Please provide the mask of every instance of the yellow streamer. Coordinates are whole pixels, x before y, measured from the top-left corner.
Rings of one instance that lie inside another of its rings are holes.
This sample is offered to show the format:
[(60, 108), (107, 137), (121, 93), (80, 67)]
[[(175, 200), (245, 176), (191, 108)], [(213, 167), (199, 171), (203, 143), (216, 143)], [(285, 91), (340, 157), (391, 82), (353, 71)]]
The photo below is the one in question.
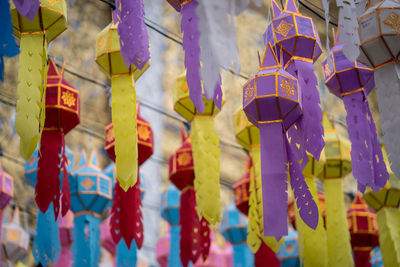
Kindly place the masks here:
[(320, 267), (324, 267), (328, 266), (328, 257), (326, 233), (323, 221), (322, 212), (319, 205), (318, 194), (314, 177), (305, 177), (305, 180), (313, 197), (314, 200), (318, 207), (319, 219), (318, 227), (314, 230), (307, 226), (300, 217), (296, 202), (295, 203), (295, 210), (296, 226), (298, 234), (299, 253), (300, 257), (301, 266), (310, 267), (318, 266)]
[(247, 244), (254, 254), (255, 253), (257, 252), (261, 245), (260, 232), (259, 226), (258, 211), (256, 192), (255, 185), (254, 168), (250, 168), (250, 179), (249, 194), (250, 192), (249, 199), (249, 206), (248, 219), (249, 217), (247, 232), (248, 232), (247, 239)]
[(347, 267), (354, 266), (351, 250), (350, 237), (344, 202), (342, 183), (342, 179), (325, 179), (324, 182), (325, 202), (326, 216), (327, 240), (328, 248), (328, 263), (329, 267)]
[(20, 137), (20, 154), (25, 160), (29, 160), (37, 146), (44, 125), (45, 115), (45, 97), (47, 69), (47, 42), (43, 33), (37, 34), (29, 34), (21, 36), (20, 47), (21, 52), (19, 61), (20, 67), (18, 75), (18, 99), (16, 108), (15, 129)]
[(191, 136), (193, 152), (194, 167), (195, 175), (194, 186), (196, 193), (197, 210), (200, 217), (204, 217), (209, 223), (214, 225), (221, 220), (220, 188), (219, 177), (219, 155), (220, 153), (218, 136), (215, 134), (214, 125), (214, 121), (212, 116), (195, 116), (191, 124)]
[(136, 95), (134, 85), (134, 80), (132, 75), (126, 76), (111, 77), (112, 91), (112, 119), (114, 127), (116, 163), (116, 170), (117, 178), (122, 189), (126, 191), (131, 187), (135, 185), (137, 181), (138, 165), (137, 131), (136, 110)]
[(379, 229), (379, 240), (380, 248), (382, 255), (384, 266), (400, 266), (400, 214), (398, 208), (388, 207), (384, 207), (377, 212), (377, 218)]

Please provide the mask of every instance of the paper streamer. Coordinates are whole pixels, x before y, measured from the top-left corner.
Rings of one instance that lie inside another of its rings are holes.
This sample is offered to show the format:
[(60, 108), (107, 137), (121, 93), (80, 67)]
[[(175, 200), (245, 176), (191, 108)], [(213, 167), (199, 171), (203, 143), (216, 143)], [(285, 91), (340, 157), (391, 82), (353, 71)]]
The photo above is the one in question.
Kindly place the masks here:
[(328, 247), (328, 265), (331, 267), (335, 267), (354, 266), (351, 250), (350, 235), (348, 228), (348, 224), (346, 216), (346, 212), (344, 202), (342, 183), (342, 179), (324, 179), (325, 206), (326, 216), (327, 241)]
[[(257, 199), (257, 195), (255, 182), (254, 168), (251, 168), (250, 172), (249, 199), (249, 207), (248, 218), (249, 220), (247, 230), (247, 243), (252, 252), (256, 253), (261, 245), (261, 240), (259, 237), (260, 233), (259, 222), (258, 210)], [(254, 157), (253, 155), (253, 164), (255, 164)]]
[[(32, 252), (36, 263), (39, 264), (39, 263), (43, 266), (48, 266), (48, 264), (56, 262), (59, 256), (60, 256), (61, 248), (59, 232), (58, 222), (55, 217), (53, 208), (51, 206), (46, 213), (42, 213), (39, 209), (38, 211), (36, 225), (36, 235), (33, 243)], [(53, 204), (51, 202), (50, 206)]]
[(59, 257), (57, 261), (53, 266), (54, 267), (71, 267), (73, 263), (72, 260), (71, 246), (69, 244), (68, 246), (64, 246), (61, 248), (61, 252)]
[(116, 166), (116, 172), (117, 178), (122, 189), (126, 191), (131, 187), (135, 185), (137, 181), (138, 167), (137, 129), (136, 114), (136, 96), (133, 77), (132, 75), (123, 75), (111, 78), (112, 90), (112, 120), (114, 127), (115, 144)]
[(328, 266), (328, 258), (327, 243), (326, 232), (324, 226), (324, 221), (322, 217), (322, 212), (318, 204), (318, 194), (315, 182), (315, 178), (305, 177), (305, 180), (312, 195), (314, 200), (318, 207), (319, 215), (317, 228), (314, 230), (308, 227), (300, 218), (299, 212), (296, 203), (295, 204), (296, 229), (298, 234), (299, 257), (301, 266), (308, 267), (312, 267), (317, 266), (324, 267)]
[(377, 219), (379, 227), (379, 243), (383, 259), (384, 266), (400, 266), (400, 214), (398, 208), (388, 207), (384, 207), (377, 212)]
[(121, 240), (122, 241), (118, 243), (117, 248), (117, 257), (116, 266), (119, 267), (127, 267), (136, 266), (137, 260), (137, 247), (135, 241), (132, 241), (130, 248), (128, 248), (125, 242)]
[(133, 63), (138, 69), (142, 70), (150, 58), (149, 47), (149, 39), (147, 29), (144, 20), (144, 9), (143, 0), (116, 0), (115, 3), (116, 8), (114, 12), (114, 18), (116, 18), (116, 22), (119, 22), (118, 27), (118, 31), (121, 49), (120, 52), (125, 64), (129, 68)]
[(101, 222), (100, 218), (89, 214), (85, 214), (78, 216), (75, 213), (74, 222), (73, 237), (74, 241), (72, 247), (73, 260), (74, 262), (73, 267), (80, 267), (84, 266), (91, 267), (97, 267), (100, 259), (100, 248), (99, 244), (100, 240), (100, 226)]
[[(26, 17), (31, 21), (33, 20), (37, 13), (40, 6), (40, 1), (38, 0), (13, 0), (14, 4), (17, 9), (19, 14)], [(7, 1), (2, 1), (5, 2), (9, 2)]]
[(254, 265), (254, 256), (252, 252), (247, 245), (248, 244), (241, 244), (237, 245), (233, 245), (233, 249), (234, 267), (253, 267)]
[(219, 165), (219, 155), (220, 153), (218, 136), (215, 134), (213, 117), (209, 116), (195, 116), (191, 124), (191, 136), (193, 152), (194, 167), (195, 175), (194, 186), (196, 193), (197, 212), (198, 212), (200, 218), (204, 217), (209, 223), (214, 225), (221, 220), (222, 212), (220, 202)]
[(170, 247), (168, 259), (168, 266), (171, 267), (182, 267), (182, 266), (179, 255), (180, 255), (180, 244), (179, 240), (180, 226), (178, 225), (171, 225), (170, 230)]
[(18, 99), (16, 108), (15, 129), (20, 137), (20, 153), (23, 158), (28, 161), (36, 148), (44, 124), (45, 114), (44, 110), (45, 100), (45, 93), (47, 78), (47, 42), (43, 33), (37, 34), (25, 34), (21, 36), (20, 46), (21, 52), (19, 60), (20, 69), (18, 75)]
[(280, 267), (281, 265), (280, 261), (279, 260), (273, 250), (272, 250), (265, 244), (261, 244), (260, 248), (255, 255), (255, 267), (264, 267), (266, 266), (266, 262), (268, 262), (267, 265), (269, 267)]

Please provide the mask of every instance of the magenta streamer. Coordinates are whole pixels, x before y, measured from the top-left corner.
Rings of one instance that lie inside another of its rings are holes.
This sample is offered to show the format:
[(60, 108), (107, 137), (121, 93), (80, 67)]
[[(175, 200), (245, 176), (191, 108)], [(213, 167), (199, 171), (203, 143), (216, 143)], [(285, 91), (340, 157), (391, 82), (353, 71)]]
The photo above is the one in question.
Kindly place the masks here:
[(275, 123), (259, 124), (261, 143), (261, 165), (262, 187), (263, 210), (264, 236), (273, 236), (278, 239), (288, 234), (287, 215), (287, 160), (285, 138), (285, 133), (282, 124), (280, 123)]
[(56, 267), (68, 267), (72, 266), (72, 255), (70, 249), (70, 245), (68, 245), (62, 247), (60, 255), (57, 261), (53, 266)]
[(198, 23), (199, 19), (196, 13), (196, 8), (198, 4), (197, 0), (193, 0), (193, 1), (182, 6), (181, 11), (182, 16), (181, 25), (181, 30), (183, 33), (183, 46), (185, 53), (185, 66), (187, 71), (186, 76), (187, 83), (188, 83), (190, 98), (194, 104), (199, 113), (202, 113), (204, 109), (204, 105), (202, 97), (202, 90), (200, 74), (200, 49), (199, 40), (200, 32), (198, 28)]
[(116, 0), (115, 2), (116, 8), (114, 12), (114, 15), (118, 23), (118, 33), (120, 37), (121, 55), (126, 66), (129, 68), (132, 64), (141, 70), (149, 60), (150, 56), (149, 49), (149, 39), (147, 30), (144, 21), (144, 6), (142, 0)]
[(300, 166), (298, 160), (286, 138), (287, 154), (289, 164), (290, 182), (291, 186), (293, 190), (300, 216), (305, 223), (311, 228), (315, 230), (318, 224), (318, 218), (319, 220), (318, 212), (318, 208), (312, 196), (306, 183)]
[(40, 6), (40, 4), (39, 0), (13, 0), (15, 6), (18, 11), (19, 14), (26, 17), (31, 21), (33, 20), (37, 13)]

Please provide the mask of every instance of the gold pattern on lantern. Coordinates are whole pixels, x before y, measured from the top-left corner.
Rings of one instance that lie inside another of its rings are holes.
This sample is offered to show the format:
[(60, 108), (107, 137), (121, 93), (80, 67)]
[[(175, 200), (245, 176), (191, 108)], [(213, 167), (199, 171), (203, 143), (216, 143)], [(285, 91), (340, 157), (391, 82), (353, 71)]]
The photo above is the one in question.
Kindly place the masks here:
[(399, 32), (400, 32), (400, 16), (394, 12), (391, 12), (388, 17), (384, 20), (384, 24), (385, 24), (393, 29), (394, 31)]
[(331, 71), (327, 62), (324, 66), (324, 72), (326, 77), (329, 77), (331, 75)]
[(86, 177), (80, 184), (84, 189), (88, 190), (94, 185), (94, 181), (88, 177)]
[(280, 85), (280, 86), (282, 89), (283, 93), (284, 93), (288, 96), (294, 96), (296, 92), (296, 89), (294, 88), (294, 84), (288, 80), (283, 80)]
[(287, 35), (294, 25), (287, 22), (283, 20), (282, 20), (278, 26), (275, 30), (276, 33), (278, 33), (283, 36), (286, 37)]
[(140, 139), (144, 140), (148, 140), (150, 137), (151, 132), (150, 131), (148, 128), (148, 127), (142, 125), (138, 127), (138, 135)]
[(244, 95), (245, 100), (248, 101), (253, 97), (254, 92), (254, 88), (252, 84), (251, 84), (247, 87), (246, 87)]
[(75, 106), (76, 99), (73, 93), (66, 91), (65, 90), (62, 94), (62, 97), (61, 97), (63, 101), (63, 103), (69, 107)]
[(13, 242), (17, 242), (19, 239), (19, 232), (17, 231), (10, 231), (9, 233), (8, 231), (7, 238), (8, 240)]
[(184, 166), (188, 165), (191, 161), (192, 159), (192, 155), (190, 153), (186, 152), (179, 154), (177, 158), (177, 161), (180, 166)]

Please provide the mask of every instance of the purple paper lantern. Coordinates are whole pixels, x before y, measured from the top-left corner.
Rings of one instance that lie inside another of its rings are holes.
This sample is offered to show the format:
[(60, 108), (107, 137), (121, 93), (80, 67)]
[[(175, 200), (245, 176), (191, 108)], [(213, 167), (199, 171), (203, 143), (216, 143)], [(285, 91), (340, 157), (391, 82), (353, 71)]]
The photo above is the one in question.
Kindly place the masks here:
[[(373, 70), (356, 61), (352, 62), (345, 57), (343, 50), (345, 43), (339, 42), (336, 37), (334, 46), (331, 50), (328, 56), (323, 62), (325, 82), (331, 93), (342, 99), (347, 113), (346, 119), (348, 127), (349, 138), (352, 144), (351, 154), (353, 175), (358, 182), (358, 189), (363, 193), (367, 185), (375, 190), (384, 186), (388, 179), (388, 175), (381, 151), (378, 142), (375, 124), (367, 100), (367, 96), (374, 87), (374, 76)], [(332, 66), (329, 65), (328, 61), (332, 62)], [(337, 36), (341, 36), (338, 32)]]
[(302, 170), (299, 165), (298, 158), (294, 153), (286, 137), (286, 131), (303, 115), (300, 100), (301, 94), (297, 79), (283, 69), (278, 60), (270, 43), (268, 43), (260, 69), (243, 87), (243, 109), (249, 121), (258, 127), (260, 131), (262, 187), (264, 231), (265, 236), (281, 237), (287, 234), (287, 167), (286, 163), (289, 163), (289, 169), (291, 177), (291, 185), (300, 206), (300, 213), (306, 224), (315, 229), (318, 222), (318, 211), (302, 175)]

